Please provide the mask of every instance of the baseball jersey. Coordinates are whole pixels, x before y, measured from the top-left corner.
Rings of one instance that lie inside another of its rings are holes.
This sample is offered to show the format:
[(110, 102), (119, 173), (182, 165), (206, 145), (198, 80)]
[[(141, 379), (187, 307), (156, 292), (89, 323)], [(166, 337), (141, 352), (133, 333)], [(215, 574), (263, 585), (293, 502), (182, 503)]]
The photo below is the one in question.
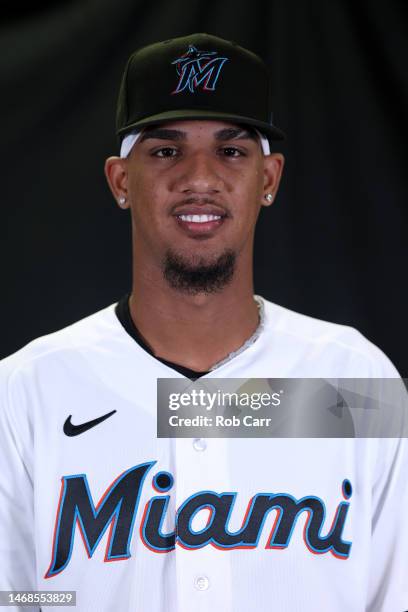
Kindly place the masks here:
[[(34, 341), (0, 363), (0, 590), (76, 590), (77, 612), (192, 612), (246, 612), (250, 610), (290, 612), (402, 612), (408, 609), (408, 453), (405, 439), (215, 438), (158, 438), (156, 434), (157, 378), (181, 378), (183, 374), (153, 356), (128, 333), (117, 317), (114, 304), (59, 331)], [(311, 318), (264, 300), (264, 327), (254, 343), (231, 359), (202, 378), (398, 378), (398, 373), (387, 357), (355, 329)], [(320, 517), (320, 527), (312, 533), (312, 514)]]

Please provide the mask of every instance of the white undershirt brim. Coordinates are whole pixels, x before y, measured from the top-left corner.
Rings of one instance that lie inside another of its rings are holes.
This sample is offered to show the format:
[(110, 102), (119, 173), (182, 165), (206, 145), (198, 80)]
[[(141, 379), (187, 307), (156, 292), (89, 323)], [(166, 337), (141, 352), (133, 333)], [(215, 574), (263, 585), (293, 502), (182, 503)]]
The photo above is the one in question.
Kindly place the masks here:
[[(137, 142), (141, 134), (141, 130), (129, 133), (125, 136), (121, 144), (120, 155), (121, 158), (127, 158), (136, 142)], [(264, 136), (257, 130), (255, 130), (259, 136), (264, 156), (270, 155), (270, 147), (268, 139)]]

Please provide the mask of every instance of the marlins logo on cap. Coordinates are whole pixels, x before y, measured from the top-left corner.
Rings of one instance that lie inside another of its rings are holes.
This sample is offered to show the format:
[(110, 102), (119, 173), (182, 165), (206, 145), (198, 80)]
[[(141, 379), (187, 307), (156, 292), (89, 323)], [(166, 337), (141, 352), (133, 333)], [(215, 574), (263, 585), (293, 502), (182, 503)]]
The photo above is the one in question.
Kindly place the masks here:
[(222, 68), (228, 58), (224, 57), (213, 57), (218, 55), (216, 51), (200, 51), (193, 45), (189, 45), (188, 51), (180, 57), (172, 62), (176, 67), (179, 80), (176, 89), (171, 93), (178, 93), (187, 88), (193, 93), (200, 85), (204, 91), (214, 91), (218, 79)]

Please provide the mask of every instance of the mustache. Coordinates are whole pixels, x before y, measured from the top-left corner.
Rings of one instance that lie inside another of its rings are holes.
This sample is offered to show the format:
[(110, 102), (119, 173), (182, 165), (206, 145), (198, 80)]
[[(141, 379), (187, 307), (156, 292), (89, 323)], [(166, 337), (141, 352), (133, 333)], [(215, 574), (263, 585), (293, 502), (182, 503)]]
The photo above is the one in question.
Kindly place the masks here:
[(194, 194), (181, 199), (174, 203), (172, 207), (172, 213), (180, 207), (187, 205), (211, 205), (217, 207), (223, 211), (226, 215), (230, 215), (229, 209), (222, 200), (212, 196), (205, 194), (201, 195), (197, 194)]
[(187, 197), (179, 201), (177, 204), (187, 204), (200, 203), (213, 204), (220, 205), (220, 202), (215, 198), (205, 195), (201, 196), (197, 195), (193, 195), (188, 197)]

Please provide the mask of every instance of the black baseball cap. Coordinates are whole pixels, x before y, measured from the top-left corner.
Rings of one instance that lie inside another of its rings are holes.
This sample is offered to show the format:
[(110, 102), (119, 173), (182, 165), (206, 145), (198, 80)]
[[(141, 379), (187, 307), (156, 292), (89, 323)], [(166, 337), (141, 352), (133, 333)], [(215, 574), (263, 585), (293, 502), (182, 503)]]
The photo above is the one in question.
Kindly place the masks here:
[(257, 129), (271, 141), (285, 139), (285, 134), (273, 124), (271, 105), (271, 79), (267, 66), (257, 55), (233, 42), (205, 33), (198, 33), (155, 43), (139, 49), (129, 57), (120, 87), (117, 114), (117, 134), (120, 141), (130, 132), (152, 125), (178, 120), (198, 119), (205, 120), (222, 120), (251, 126)]

